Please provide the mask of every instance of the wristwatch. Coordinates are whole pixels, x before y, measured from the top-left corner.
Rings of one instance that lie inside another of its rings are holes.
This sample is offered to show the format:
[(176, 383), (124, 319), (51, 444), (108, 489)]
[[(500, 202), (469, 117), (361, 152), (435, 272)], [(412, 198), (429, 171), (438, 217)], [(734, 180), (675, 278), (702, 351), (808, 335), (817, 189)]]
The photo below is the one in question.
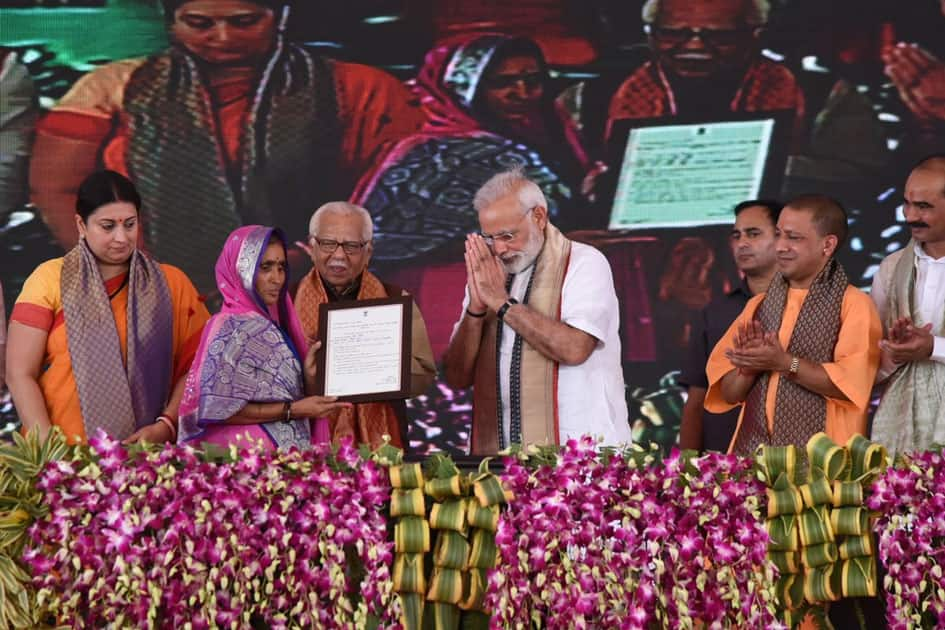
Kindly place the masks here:
[(791, 357), (791, 361), (788, 373), (792, 375), (797, 375), (799, 368), (799, 357), (795, 355)]
[(518, 300), (510, 297), (497, 311), (497, 318), (504, 321), (504, 317), (507, 312), (513, 304), (519, 304)]

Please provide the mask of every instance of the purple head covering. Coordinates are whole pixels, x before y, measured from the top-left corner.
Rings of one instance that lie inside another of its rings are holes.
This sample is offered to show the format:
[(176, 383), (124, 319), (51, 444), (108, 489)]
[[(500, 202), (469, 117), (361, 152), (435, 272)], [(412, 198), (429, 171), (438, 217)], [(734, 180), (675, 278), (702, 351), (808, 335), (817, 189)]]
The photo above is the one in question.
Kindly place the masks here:
[(224, 301), (221, 312), (211, 318), (204, 330), (200, 345), (188, 375), (180, 412), (179, 441), (202, 440), (224, 445), (240, 441), (241, 436), (248, 433), (251, 439), (267, 439), (278, 447), (305, 446), (311, 444), (311, 430), (308, 419), (267, 422), (254, 425), (227, 425), (226, 420), (237, 414), (248, 402), (281, 402), (297, 400), (304, 396), (302, 365), (308, 346), (299, 320), (285, 285), (276, 304), (268, 307), (255, 289), (255, 278), (261, 260), (273, 237), (285, 243), (286, 239), (281, 230), (255, 225), (241, 227), (231, 233), (217, 261), (215, 269), (217, 285)]

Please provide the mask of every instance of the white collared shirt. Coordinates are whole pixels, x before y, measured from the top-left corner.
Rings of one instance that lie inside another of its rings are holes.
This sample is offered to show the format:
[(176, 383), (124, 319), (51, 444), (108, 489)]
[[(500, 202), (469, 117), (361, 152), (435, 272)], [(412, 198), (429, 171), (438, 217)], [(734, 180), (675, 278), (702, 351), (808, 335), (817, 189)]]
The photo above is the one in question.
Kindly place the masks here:
[[(914, 310), (916, 326), (922, 326), (931, 323), (933, 334), (942, 331), (945, 314), (945, 257), (936, 259), (925, 253), (919, 242), (914, 244), (916, 275), (914, 293), (916, 303), (912, 305)], [(901, 250), (885, 258), (873, 279), (871, 295), (885, 327), (889, 311), (888, 297), (891, 290), (892, 278), (896, 265), (905, 250)], [(931, 360), (945, 364), (945, 336), (935, 335)], [(884, 352), (877, 380), (883, 381), (897, 368)]]

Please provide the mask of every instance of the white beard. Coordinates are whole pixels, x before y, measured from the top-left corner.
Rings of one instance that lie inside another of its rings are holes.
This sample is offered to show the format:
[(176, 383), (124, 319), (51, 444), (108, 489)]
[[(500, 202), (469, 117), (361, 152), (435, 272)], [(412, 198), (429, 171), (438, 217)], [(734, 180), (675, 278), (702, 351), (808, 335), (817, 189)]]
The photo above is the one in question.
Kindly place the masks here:
[(529, 268), (536, 260), (542, 248), (544, 239), (542, 232), (535, 228), (529, 237), (528, 241), (522, 250), (513, 257), (508, 260), (503, 260), (502, 264), (508, 274), (517, 274)]

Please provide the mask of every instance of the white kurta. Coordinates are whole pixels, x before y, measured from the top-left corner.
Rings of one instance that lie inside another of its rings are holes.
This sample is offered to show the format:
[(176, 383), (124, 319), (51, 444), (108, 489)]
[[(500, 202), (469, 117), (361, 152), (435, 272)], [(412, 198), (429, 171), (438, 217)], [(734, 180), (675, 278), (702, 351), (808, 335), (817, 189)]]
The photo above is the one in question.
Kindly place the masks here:
[[(619, 336), (619, 309), (610, 266), (603, 254), (593, 247), (574, 242), (571, 249), (570, 259), (562, 288), (561, 321), (598, 339), (597, 345), (584, 363), (575, 366), (559, 365), (557, 398), (559, 421), (559, 442), (586, 434), (603, 438), (603, 445), (629, 444), (631, 437), (621, 359), (621, 344)], [(510, 439), (510, 411), (509, 402), (511, 358), (516, 332), (504, 324), (500, 350), (500, 397), (503, 409), (503, 430), (506, 445)], [(510, 291), (511, 296), (522, 302), (534, 266), (516, 275)], [(468, 286), (462, 309), (469, 305)], [(460, 324), (457, 320), (453, 335)]]

